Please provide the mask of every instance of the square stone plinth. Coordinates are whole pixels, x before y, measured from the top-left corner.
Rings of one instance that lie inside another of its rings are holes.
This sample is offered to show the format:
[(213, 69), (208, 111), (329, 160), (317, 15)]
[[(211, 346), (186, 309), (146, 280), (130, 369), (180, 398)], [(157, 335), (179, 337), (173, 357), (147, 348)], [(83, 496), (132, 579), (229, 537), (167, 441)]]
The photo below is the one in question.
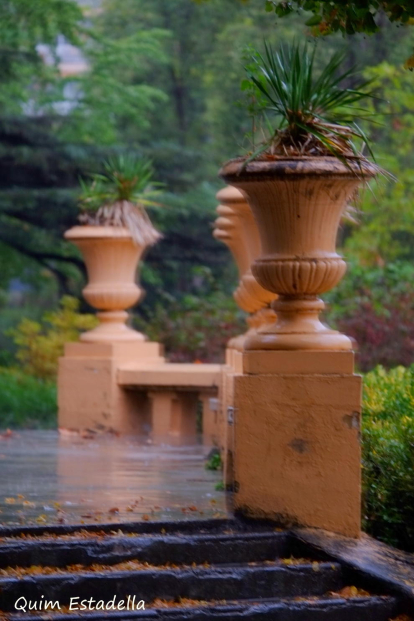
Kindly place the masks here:
[[(306, 367), (302, 365), (300, 373), (284, 372), (234, 375), (234, 502), (236, 510), (248, 516), (272, 518), (286, 525), (297, 524), (326, 529), (356, 538), (360, 533), (361, 511), (361, 460), (359, 435), (362, 385), (361, 377), (350, 373), (306, 373)], [(340, 351), (336, 363), (331, 351), (332, 370), (345, 362)], [(249, 368), (247, 351), (244, 355), (244, 369)], [(302, 352), (286, 352), (296, 355), (299, 364)]]

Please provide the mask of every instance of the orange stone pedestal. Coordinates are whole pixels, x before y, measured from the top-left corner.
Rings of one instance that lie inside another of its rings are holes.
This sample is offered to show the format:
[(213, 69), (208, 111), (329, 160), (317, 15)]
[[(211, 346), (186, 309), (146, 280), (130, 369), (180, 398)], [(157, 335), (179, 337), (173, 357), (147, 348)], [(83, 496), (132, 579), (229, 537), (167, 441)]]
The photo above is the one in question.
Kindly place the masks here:
[(233, 430), (228, 433), (228, 451), (231, 447), (229, 433), (233, 435), (232, 467), (234, 474), (234, 509), (242, 514), (257, 518), (267, 517), (286, 525), (296, 524), (326, 529), (346, 536), (359, 537), (361, 521), (361, 492), (360, 417), (362, 384), (361, 377), (353, 374), (353, 352), (317, 351), (275, 351), (251, 351), (243, 353), (243, 374), (235, 374), (232, 379), (234, 394)]
[(124, 343), (68, 343), (65, 347), (65, 355), (59, 361), (58, 384), (58, 425), (60, 429), (80, 430), (87, 429), (98, 431), (112, 431), (126, 434), (131, 433), (140, 434), (148, 433), (151, 426), (151, 405), (146, 391), (126, 391), (118, 384), (117, 373), (120, 365), (140, 359), (150, 365), (165, 364), (160, 344), (153, 342), (138, 342)]

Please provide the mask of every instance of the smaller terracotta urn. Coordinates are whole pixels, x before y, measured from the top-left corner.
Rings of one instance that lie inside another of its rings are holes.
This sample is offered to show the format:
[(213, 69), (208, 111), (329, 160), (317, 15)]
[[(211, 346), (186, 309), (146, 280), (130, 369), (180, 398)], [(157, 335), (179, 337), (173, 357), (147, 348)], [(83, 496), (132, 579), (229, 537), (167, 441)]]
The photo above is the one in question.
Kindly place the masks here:
[(214, 223), (214, 237), (228, 246), (231, 251), (239, 271), (239, 284), (233, 294), (235, 300), (239, 307), (251, 315), (247, 319), (249, 329), (246, 333), (233, 338), (228, 342), (228, 347), (239, 350), (243, 349), (247, 337), (256, 333), (258, 327), (274, 321), (275, 317), (274, 311), (269, 308), (269, 303), (275, 299), (275, 294), (264, 289), (252, 274), (251, 265), (254, 260), (261, 252), (261, 245), (259, 233), (251, 210), (243, 194), (235, 187), (227, 186), (218, 192), (216, 196), (220, 203), (216, 210), (219, 216)]
[(132, 329), (126, 325), (128, 314), (126, 310), (134, 305), (141, 297), (142, 291), (135, 281), (137, 266), (145, 247), (136, 243), (127, 228), (110, 226), (92, 226), (86, 225), (73, 227), (66, 232), (64, 237), (76, 245), (82, 253), (86, 265), (88, 277), (88, 283), (83, 290), (83, 294), (86, 300), (90, 305), (99, 310), (97, 316), (100, 322), (97, 328), (82, 334), (80, 340), (86, 342), (115, 342), (142, 341), (147, 339), (144, 335)]
[(267, 161), (256, 160), (244, 165), (242, 160), (233, 160), (224, 165), (219, 174), (228, 183), (240, 189), (247, 198), (256, 221), (261, 241), (261, 252), (252, 265), (253, 274), (263, 288), (273, 292), (279, 296), (272, 306), (278, 316), (276, 322), (259, 328), (256, 335), (252, 335), (246, 340), (245, 349), (260, 350), (274, 349), (289, 350), (348, 350), (353, 348), (351, 340), (346, 336), (330, 328), (320, 321), (319, 315), (325, 306), (319, 295), (330, 290), (341, 280), (346, 270), (346, 263), (336, 251), (336, 237), (344, 210), (360, 184), (365, 180), (375, 176), (377, 168), (366, 161), (350, 160), (346, 165), (334, 157), (322, 157), (279, 158)]

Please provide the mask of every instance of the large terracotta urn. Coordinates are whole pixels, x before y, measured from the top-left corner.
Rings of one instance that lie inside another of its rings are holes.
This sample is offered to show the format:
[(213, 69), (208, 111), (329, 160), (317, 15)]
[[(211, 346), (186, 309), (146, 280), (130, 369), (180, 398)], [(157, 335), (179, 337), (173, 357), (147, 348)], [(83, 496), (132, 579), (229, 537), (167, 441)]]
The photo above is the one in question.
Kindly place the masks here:
[(125, 324), (128, 317), (127, 309), (134, 305), (140, 298), (142, 291), (135, 281), (138, 263), (145, 248), (134, 241), (128, 229), (122, 227), (106, 226), (92, 226), (87, 225), (73, 227), (65, 233), (65, 238), (75, 244), (81, 251), (85, 261), (88, 277), (88, 283), (83, 290), (83, 294), (86, 300), (90, 305), (99, 310), (97, 314), (100, 323), (98, 327), (81, 335), (81, 340), (85, 342), (108, 342), (143, 341), (146, 337), (142, 334), (130, 328)]
[(346, 270), (346, 263), (336, 251), (336, 238), (342, 215), (347, 205), (355, 193), (359, 185), (376, 174), (376, 167), (365, 161), (350, 160), (348, 165), (333, 157), (300, 157), (294, 158), (280, 158), (270, 161), (252, 161), (246, 165), (240, 160), (232, 160), (224, 165), (219, 174), (225, 182), (236, 187), (243, 192), (249, 203), (258, 226), (261, 242), (261, 253), (252, 264), (252, 272), (262, 287), (277, 294), (279, 298), (271, 304), (277, 315), (275, 323), (260, 327), (255, 335), (250, 336), (245, 343), (245, 349), (256, 350), (270, 349), (283, 350), (352, 350), (352, 341), (347, 337), (320, 322), (319, 315), (325, 306), (319, 295), (330, 290), (341, 280)]

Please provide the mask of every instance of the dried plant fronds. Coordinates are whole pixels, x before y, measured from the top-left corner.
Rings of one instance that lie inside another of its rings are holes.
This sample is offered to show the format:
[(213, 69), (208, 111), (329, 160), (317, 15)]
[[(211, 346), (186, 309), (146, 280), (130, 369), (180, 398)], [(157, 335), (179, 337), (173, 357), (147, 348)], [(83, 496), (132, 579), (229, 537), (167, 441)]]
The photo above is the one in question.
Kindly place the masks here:
[(160, 205), (153, 200), (160, 192), (160, 184), (152, 182), (153, 171), (151, 162), (121, 155), (107, 161), (104, 166), (105, 174), (92, 174), (90, 184), (80, 179), (81, 193), (78, 200), (82, 212), (79, 219), (82, 223), (95, 226), (103, 226), (126, 227), (130, 232), (134, 240), (138, 244), (146, 246), (155, 244), (162, 236), (154, 227), (145, 211), (145, 207)]

